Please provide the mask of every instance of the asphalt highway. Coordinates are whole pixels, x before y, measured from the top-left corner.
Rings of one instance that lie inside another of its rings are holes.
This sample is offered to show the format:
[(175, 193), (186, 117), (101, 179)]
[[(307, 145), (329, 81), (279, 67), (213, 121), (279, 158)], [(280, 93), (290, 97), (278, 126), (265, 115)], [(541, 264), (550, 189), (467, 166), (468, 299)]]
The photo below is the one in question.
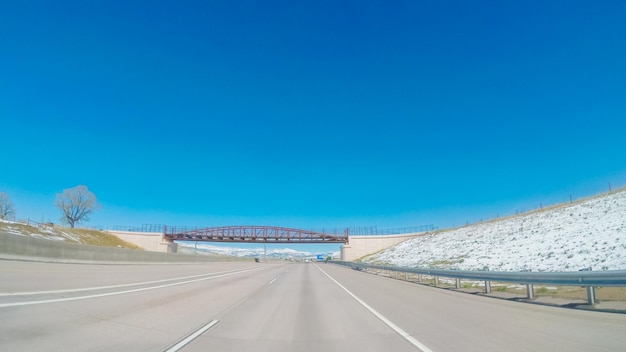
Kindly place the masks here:
[(434, 288), (377, 276), (329, 264), (303, 263), (224, 263), (153, 265), (93, 265), (0, 261), (0, 350), (7, 351), (280, 351), (541, 351), (626, 351), (626, 315), (566, 309), (513, 302)]

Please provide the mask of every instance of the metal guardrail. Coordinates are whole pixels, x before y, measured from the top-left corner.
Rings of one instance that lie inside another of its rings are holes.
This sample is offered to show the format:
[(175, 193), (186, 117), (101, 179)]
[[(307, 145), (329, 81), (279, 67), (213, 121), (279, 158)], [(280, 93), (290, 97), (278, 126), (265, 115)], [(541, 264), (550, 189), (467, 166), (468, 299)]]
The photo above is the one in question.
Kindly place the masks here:
[(452, 278), (456, 279), (456, 287), (460, 289), (460, 279), (469, 280), (484, 281), (486, 294), (491, 292), (490, 283), (493, 281), (526, 284), (527, 288), (527, 298), (534, 299), (534, 284), (544, 284), (560, 286), (581, 286), (587, 288), (587, 302), (591, 305), (596, 303), (594, 286), (626, 286), (626, 270), (596, 271), (585, 269), (575, 272), (505, 272), (483, 271), (447, 270), (416, 268), (375, 265), (360, 263), (340, 261), (332, 261), (331, 263), (349, 267), (353, 269), (369, 271), (371, 269), (400, 273), (410, 273), (435, 277), (436, 284), (439, 277)]

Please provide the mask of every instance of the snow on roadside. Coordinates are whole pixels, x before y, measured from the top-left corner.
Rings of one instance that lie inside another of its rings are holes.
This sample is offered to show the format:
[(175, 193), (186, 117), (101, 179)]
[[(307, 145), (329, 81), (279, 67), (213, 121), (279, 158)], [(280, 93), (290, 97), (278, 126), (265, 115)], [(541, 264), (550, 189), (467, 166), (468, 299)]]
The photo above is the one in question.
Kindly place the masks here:
[(595, 270), (611, 270), (626, 269), (626, 189), (618, 192), (601, 196), (577, 203), (539, 212), (535, 212), (513, 217), (430, 234), (407, 241), (364, 259), (365, 262), (383, 263), (400, 266), (437, 268), (442, 269), (516, 271), (530, 270), (535, 271), (576, 271), (583, 268), (591, 267)]
[(7, 227), (3, 230), (7, 232), (6, 233), (15, 235), (26, 236), (18, 229), (16, 229), (10, 226)]
[[(76, 235), (63, 231), (59, 231), (60, 234), (62, 239), (68, 239), (72, 241), (72, 242), (81, 243), (83, 242), (80, 236)], [(55, 232), (50, 232), (53, 233)]]

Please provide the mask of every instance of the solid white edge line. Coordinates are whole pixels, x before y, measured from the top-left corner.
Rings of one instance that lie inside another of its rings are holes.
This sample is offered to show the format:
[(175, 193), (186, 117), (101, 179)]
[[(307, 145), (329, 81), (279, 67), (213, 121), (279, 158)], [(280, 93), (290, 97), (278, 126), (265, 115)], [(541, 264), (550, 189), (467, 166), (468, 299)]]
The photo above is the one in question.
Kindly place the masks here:
[(342, 285), (322, 269), (319, 266), (315, 265), (318, 269), (332, 281), (353, 298), (365, 308), (373, 314), (384, 323), (401, 336), (410, 343), (419, 349), (423, 352), (434, 352), (414, 338), (408, 333), (392, 322), (363, 301)]
[(54, 299), (35, 301), (31, 301), (8, 303), (0, 304), (0, 308), (22, 306), (39, 304), (63, 302), (87, 299), (104, 297), (129, 293), (139, 292), (144, 291), (175, 286), (191, 283), (210, 280), (233, 275), (247, 272), (260, 269), (258, 268), (254, 268), (230, 273), (226, 274), (213, 276), (206, 278), (197, 279), (186, 281), (149, 287), (122, 291), (113, 292), (83, 296)]
[(185, 346), (191, 342), (203, 333), (215, 325), (220, 321), (218, 320), (213, 320), (207, 324), (196, 331), (178, 343), (165, 351), (166, 352), (174, 352), (178, 351)]

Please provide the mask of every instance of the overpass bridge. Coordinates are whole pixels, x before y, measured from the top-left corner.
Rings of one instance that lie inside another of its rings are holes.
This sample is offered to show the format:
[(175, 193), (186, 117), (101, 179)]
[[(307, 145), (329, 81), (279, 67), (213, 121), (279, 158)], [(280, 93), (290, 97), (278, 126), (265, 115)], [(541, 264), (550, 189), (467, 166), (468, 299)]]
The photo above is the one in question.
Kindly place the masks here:
[(348, 243), (348, 234), (340, 235), (329, 234), (306, 230), (269, 226), (222, 226), (199, 229), (185, 230), (179, 230), (172, 228), (164, 230), (163, 238), (169, 241), (188, 241), (221, 242), (258, 243), (297, 244)]
[(434, 229), (431, 225), (411, 228), (379, 231), (377, 233), (356, 228), (345, 228), (341, 234), (339, 230), (323, 231), (317, 231), (271, 226), (228, 226), (201, 228), (192, 228), (186, 227), (180, 228), (163, 226), (158, 228), (163, 232), (153, 232), (157, 229), (151, 228), (152, 232), (108, 231), (126, 241), (137, 245), (146, 250), (164, 252), (177, 252), (177, 245), (175, 241), (208, 242), (250, 243), (267, 244), (342, 244), (340, 252), (342, 261), (351, 261), (376, 252), (429, 232)]

